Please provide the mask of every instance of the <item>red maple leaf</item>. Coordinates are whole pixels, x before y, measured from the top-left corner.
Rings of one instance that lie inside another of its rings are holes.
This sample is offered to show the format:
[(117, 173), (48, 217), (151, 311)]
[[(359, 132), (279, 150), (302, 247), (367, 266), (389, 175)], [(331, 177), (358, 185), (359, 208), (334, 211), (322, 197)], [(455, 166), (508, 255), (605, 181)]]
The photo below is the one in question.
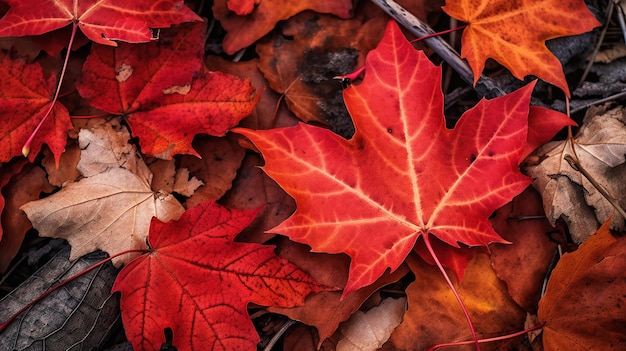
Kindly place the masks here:
[(443, 113), (443, 95), (440, 89), (441, 69), (433, 65), (424, 54), (410, 45), (394, 22), (390, 22), (379, 46), (366, 57), (364, 82), (344, 90), (344, 99), (355, 124), (356, 132), (352, 139), (346, 140), (325, 129), (303, 124), (288, 128), (259, 131), (238, 128), (233, 130), (248, 137), (263, 154), (267, 163), (263, 170), (296, 200), (297, 210), (288, 220), (269, 231), (286, 235), (295, 241), (308, 244), (315, 252), (346, 253), (351, 257), (350, 275), (344, 291), (345, 295), (376, 280), (388, 267), (395, 270), (412, 250), (419, 235), (427, 240), (431, 234), (451, 246), (458, 247), (460, 242), (470, 246), (483, 246), (493, 242), (504, 242), (487, 221), (491, 213), (509, 201), (530, 183), (530, 179), (520, 173), (518, 165), (526, 150), (530, 96), (534, 83), (508, 95), (491, 100), (483, 100), (462, 116), (453, 130), (446, 129)]
[(37, 63), (28, 63), (19, 59), (14, 60), (5, 55), (0, 57), (0, 117), (0, 132), (2, 136), (0, 140), (0, 162), (6, 162), (15, 156), (22, 155), (22, 148), (48, 110), (52, 107), (50, 114), (32, 141), (29, 159), (32, 162), (44, 144), (48, 145), (55, 157), (57, 164), (65, 147), (67, 135), (67, 131), (73, 128), (67, 109), (60, 102), (53, 105), (52, 98), (56, 88), (57, 80), (55, 75), (44, 77), (43, 68)]
[(133, 134), (138, 137), (144, 153), (168, 159), (175, 154), (197, 154), (190, 145), (195, 134), (204, 133), (216, 136), (222, 136), (242, 119), (250, 114), (259, 96), (254, 90), (248, 79), (242, 79), (219, 72), (202, 72), (202, 61), (205, 24), (194, 23), (177, 27), (175, 32), (164, 31), (160, 41), (146, 44), (130, 44), (122, 43), (116, 48), (98, 45), (94, 46), (84, 65), (81, 81), (76, 84), (79, 94), (93, 106), (112, 114), (125, 116)]
[(295, 265), (275, 255), (272, 246), (234, 242), (235, 236), (255, 218), (260, 210), (238, 210), (225, 208), (212, 201), (208, 201), (185, 212), (178, 221), (165, 223), (152, 219), (149, 239), (151, 252), (133, 261), (120, 272), (112, 290), (121, 292), (122, 318), (128, 338), (136, 350), (159, 350), (165, 328), (172, 328), (174, 335), (173, 343), (180, 351), (191, 350), (251, 350), (256, 348), (259, 338), (247, 314), (246, 305), (251, 302), (259, 305), (289, 307), (303, 304), (305, 295), (325, 289)]
[(38, 35), (76, 23), (87, 38), (97, 43), (106, 45), (117, 46), (114, 40), (119, 40), (134, 43), (150, 41), (153, 37), (150, 28), (166, 28), (179, 23), (194, 21), (201, 21), (202, 19), (185, 6), (183, 0), (137, 0), (133, 1), (117, 0), (11, 0), (3, 0), (11, 7), (7, 14), (0, 21), (0, 37)]

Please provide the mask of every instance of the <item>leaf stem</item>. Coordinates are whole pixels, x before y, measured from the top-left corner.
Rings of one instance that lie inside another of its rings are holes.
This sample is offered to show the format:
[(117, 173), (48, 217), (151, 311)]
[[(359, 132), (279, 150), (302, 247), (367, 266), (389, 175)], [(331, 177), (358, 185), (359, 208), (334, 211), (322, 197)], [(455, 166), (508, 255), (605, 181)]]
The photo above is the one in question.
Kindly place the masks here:
[[(526, 333), (543, 328), (543, 325), (537, 325), (530, 328), (507, 335), (489, 338), (481, 339), (478, 340), (479, 343), (485, 343), (497, 341), (504, 340), (526, 334)], [(469, 341), (462, 341), (447, 343), (438, 344), (431, 347), (426, 351), (433, 351), (441, 347), (453, 346), (468, 345), (475, 343), (474, 339)]]
[[(480, 348), (478, 339), (472, 322), (468, 311), (456, 289), (450, 279), (448, 275), (435, 253), (431, 245), (429, 237), (430, 233), (424, 233), (423, 237), (425, 244), (428, 250), (440, 271), (444, 277), (450, 288), (457, 300), (462, 310), (469, 325), (476, 351), (480, 351)], [(435, 348), (430, 348), (429, 351), (434, 349)]]
[(60, 282), (23, 307), (4, 322), (0, 326), (0, 332), (4, 331), (17, 317), (37, 303), (45, 298), (55, 291), (77, 278), (93, 270), (110, 261), (115, 258), (125, 254), (132, 253), (144, 253), (149, 252), (149, 250), (137, 249), (132, 250), (128, 250), (118, 253), (107, 258), (84, 270)]
[(58, 99), (61, 88), (64, 78), (65, 73), (67, 69), (69, 58), (78, 27), (77, 22), (73, 22), (72, 32), (68, 46), (66, 55), (57, 87), (53, 98), (49, 108), (37, 126), (24, 145), (22, 149), (22, 153), (26, 158), (29, 155), (31, 147), (33, 141), (35, 136), (38, 132), (51, 113)]
[(467, 27), (467, 24), (461, 26), (438, 32), (419, 37), (410, 41), (412, 43), (418, 42), (426, 39), (439, 36), (453, 32), (461, 30)]

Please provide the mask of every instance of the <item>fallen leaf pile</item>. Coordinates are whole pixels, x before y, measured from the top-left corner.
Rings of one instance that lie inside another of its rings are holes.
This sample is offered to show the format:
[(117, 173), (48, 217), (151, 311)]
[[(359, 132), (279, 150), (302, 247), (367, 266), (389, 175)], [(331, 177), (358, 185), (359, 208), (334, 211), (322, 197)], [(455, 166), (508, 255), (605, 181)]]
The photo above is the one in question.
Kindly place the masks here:
[[(556, 132), (576, 125), (567, 115), (531, 104), (535, 81), (499, 98), (482, 99), (451, 126), (444, 115), (443, 70), (420, 44), (411, 44), (402, 29), (379, 6), (370, 1), (218, 0), (213, 2), (169, 0), (125, 2), (118, 0), (8, 1), (0, 7), (0, 272), (10, 274), (34, 235), (66, 239), (71, 247), (70, 261), (100, 249), (110, 256), (130, 251), (112, 260), (120, 270), (111, 290), (118, 295), (125, 336), (135, 350), (251, 350), (255, 349), (310, 350), (429, 350), (439, 343), (470, 350), (474, 339), (496, 338), (481, 350), (523, 349), (529, 341), (525, 335), (507, 338), (535, 317), (542, 327), (545, 350), (623, 348), (623, 241), (608, 229), (624, 230), (624, 170), (626, 147), (623, 107), (607, 108), (588, 115), (575, 137), (551, 142)], [(532, 74), (570, 95), (561, 63), (545, 46), (545, 40), (587, 32), (599, 24), (582, 0), (521, 2), (453, 0), (400, 2), (412, 14), (432, 25), (444, 14), (466, 23), (460, 50), (478, 80), (489, 57), (496, 60), (520, 80)], [(558, 248), (571, 247), (570, 238), (583, 245), (557, 264), (541, 297)], [(6, 330), (28, 333), (24, 328), (5, 329), (7, 323), (0, 325), (0, 340), (18, 340)], [(218, 37), (218, 51), (206, 39)]]

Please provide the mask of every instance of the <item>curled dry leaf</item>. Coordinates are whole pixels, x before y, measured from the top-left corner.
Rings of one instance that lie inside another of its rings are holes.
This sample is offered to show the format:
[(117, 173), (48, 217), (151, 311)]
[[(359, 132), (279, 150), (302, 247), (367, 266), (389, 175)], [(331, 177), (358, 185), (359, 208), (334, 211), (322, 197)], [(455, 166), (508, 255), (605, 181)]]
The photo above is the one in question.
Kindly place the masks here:
[(573, 168), (566, 160), (567, 155), (577, 160), (601, 187), (607, 190), (609, 195), (617, 200), (622, 207), (626, 207), (626, 167), (625, 163), (626, 145), (626, 117), (624, 108), (619, 107), (598, 115), (588, 115), (575, 138), (563, 141), (551, 142), (543, 146), (535, 152), (534, 157), (529, 158), (525, 165), (525, 170), (533, 179), (533, 184), (542, 195), (544, 210), (553, 226), (561, 218), (567, 224), (573, 239), (577, 242), (582, 242), (598, 228), (600, 224), (612, 216), (614, 217), (613, 227), (620, 230), (625, 230), (624, 220), (611, 204), (583, 174)]
[(580, 351), (593, 350), (626, 350), (626, 294), (626, 237), (616, 237), (611, 234), (608, 221), (574, 252), (565, 254), (552, 273), (544, 296), (540, 302), (538, 314), (539, 322), (544, 324), (543, 333), (543, 342), (545, 351), (560, 350)]
[[(67, 239), (72, 247), (71, 260), (98, 249), (112, 254), (131, 249), (147, 249), (146, 243), (150, 222), (153, 216), (165, 221), (178, 218), (184, 210), (181, 204), (170, 194), (156, 194), (151, 188), (152, 174), (139, 155), (135, 147), (129, 143), (130, 136), (126, 128), (118, 125), (114, 126), (107, 123), (98, 128), (81, 130), (79, 134), (79, 145), (82, 150), (78, 168), (83, 177), (77, 181), (66, 184), (59, 192), (37, 201), (30, 202), (21, 207), (41, 236), (55, 237)], [(132, 259), (133, 255), (125, 255), (113, 260), (116, 265), (128, 262)]]
[(318, 13), (332, 14), (344, 19), (350, 18), (352, 9), (352, 0), (265, 0), (260, 2), (249, 15), (241, 16), (230, 11), (228, 4), (230, 0), (215, 0), (213, 7), (213, 14), (227, 32), (222, 44), (224, 51), (228, 54), (233, 54), (239, 50), (249, 46), (272, 30), (279, 21), (287, 19), (305, 10), (312, 10)]
[(386, 298), (378, 305), (365, 312), (358, 311), (351, 316), (349, 320), (343, 323), (340, 328), (340, 332), (344, 336), (337, 344), (336, 351), (377, 351), (389, 338), (394, 329), (400, 324), (404, 316), (406, 309), (406, 298), (392, 299), (394, 298)]
[(451, 16), (468, 24), (463, 33), (462, 38), (461, 56), (467, 59), (473, 71), (475, 83), (479, 78), (488, 58), (492, 58), (504, 66), (517, 78), (523, 80), (526, 75), (533, 75), (560, 88), (569, 96), (570, 94), (561, 63), (545, 45), (546, 40), (588, 32), (600, 24), (586, 6), (584, 0), (537, 0), (521, 1), (499, 0), (447, 0), (443, 10)]

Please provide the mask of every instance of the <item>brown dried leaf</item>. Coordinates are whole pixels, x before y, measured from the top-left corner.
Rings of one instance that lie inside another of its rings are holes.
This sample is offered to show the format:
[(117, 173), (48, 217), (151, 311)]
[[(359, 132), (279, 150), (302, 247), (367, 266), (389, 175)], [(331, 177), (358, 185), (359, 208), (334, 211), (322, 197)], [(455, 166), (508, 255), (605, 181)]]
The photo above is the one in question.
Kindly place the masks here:
[(612, 227), (621, 231), (626, 228), (624, 220), (604, 196), (579, 172), (573, 169), (565, 159), (568, 155), (578, 159), (583, 168), (587, 170), (600, 185), (606, 189), (611, 196), (618, 200), (622, 208), (626, 207), (626, 168), (624, 155), (626, 154), (626, 117), (624, 109), (619, 107), (598, 115), (590, 115), (585, 118), (583, 125), (573, 140), (560, 141), (548, 143), (536, 151), (534, 161), (526, 164), (526, 170), (530, 176), (534, 178), (533, 185), (542, 195), (545, 212), (553, 226), (560, 217), (567, 223), (573, 239), (577, 242), (582, 242), (610, 217), (614, 216)]
[(272, 30), (278, 21), (287, 19), (305, 10), (312, 10), (321, 14), (333, 14), (344, 19), (351, 17), (352, 5), (352, 0), (267, 0), (261, 1), (249, 15), (240, 16), (229, 10), (228, 5), (228, 0), (215, 0), (213, 7), (213, 12), (215, 17), (221, 24), (228, 33), (225, 37), (222, 44), (224, 51), (230, 55), (241, 49), (247, 47)]
[(257, 154), (250, 154), (245, 157), (243, 161), (237, 177), (234, 181), (232, 189), (226, 193), (220, 202), (228, 207), (242, 209), (255, 209), (263, 206), (262, 210), (252, 223), (238, 235), (238, 239), (247, 242), (256, 242), (261, 243), (270, 239), (273, 236), (264, 232), (267, 230), (274, 227), (286, 219), (294, 212), (296, 207), (295, 202), (289, 195), (261, 170), (259, 166), (263, 164), (261, 157)]
[(48, 180), (53, 186), (61, 187), (66, 182), (75, 180), (81, 175), (77, 169), (77, 165), (80, 159), (81, 151), (76, 142), (67, 143), (65, 150), (61, 155), (58, 168), (56, 167), (54, 157), (50, 150), (46, 148), (43, 151), (44, 157), (42, 161), (42, 165), (48, 175)]
[[(72, 247), (71, 260), (98, 249), (112, 254), (131, 249), (147, 249), (146, 240), (153, 215), (163, 222), (178, 218), (184, 211), (183, 207), (172, 195), (164, 194), (156, 195), (151, 188), (152, 174), (139, 155), (135, 147), (129, 143), (130, 136), (126, 128), (118, 125), (104, 124), (98, 128), (81, 130), (78, 138), (82, 153), (77, 167), (84, 178), (72, 183), (68, 183), (58, 192), (41, 200), (30, 202), (21, 207), (41, 236), (55, 237), (67, 239)], [(137, 255), (125, 255), (113, 260), (116, 265), (128, 262)]]
[(148, 166), (153, 175), (151, 186), (152, 190), (156, 193), (167, 194), (174, 192), (188, 197), (193, 195), (196, 189), (203, 185), (203, 182), (194, 177), (190, 176), (189, 171), (185, 168), (180, 168), (176, 169), (174, 160), (167, 160), (157, 159)]

